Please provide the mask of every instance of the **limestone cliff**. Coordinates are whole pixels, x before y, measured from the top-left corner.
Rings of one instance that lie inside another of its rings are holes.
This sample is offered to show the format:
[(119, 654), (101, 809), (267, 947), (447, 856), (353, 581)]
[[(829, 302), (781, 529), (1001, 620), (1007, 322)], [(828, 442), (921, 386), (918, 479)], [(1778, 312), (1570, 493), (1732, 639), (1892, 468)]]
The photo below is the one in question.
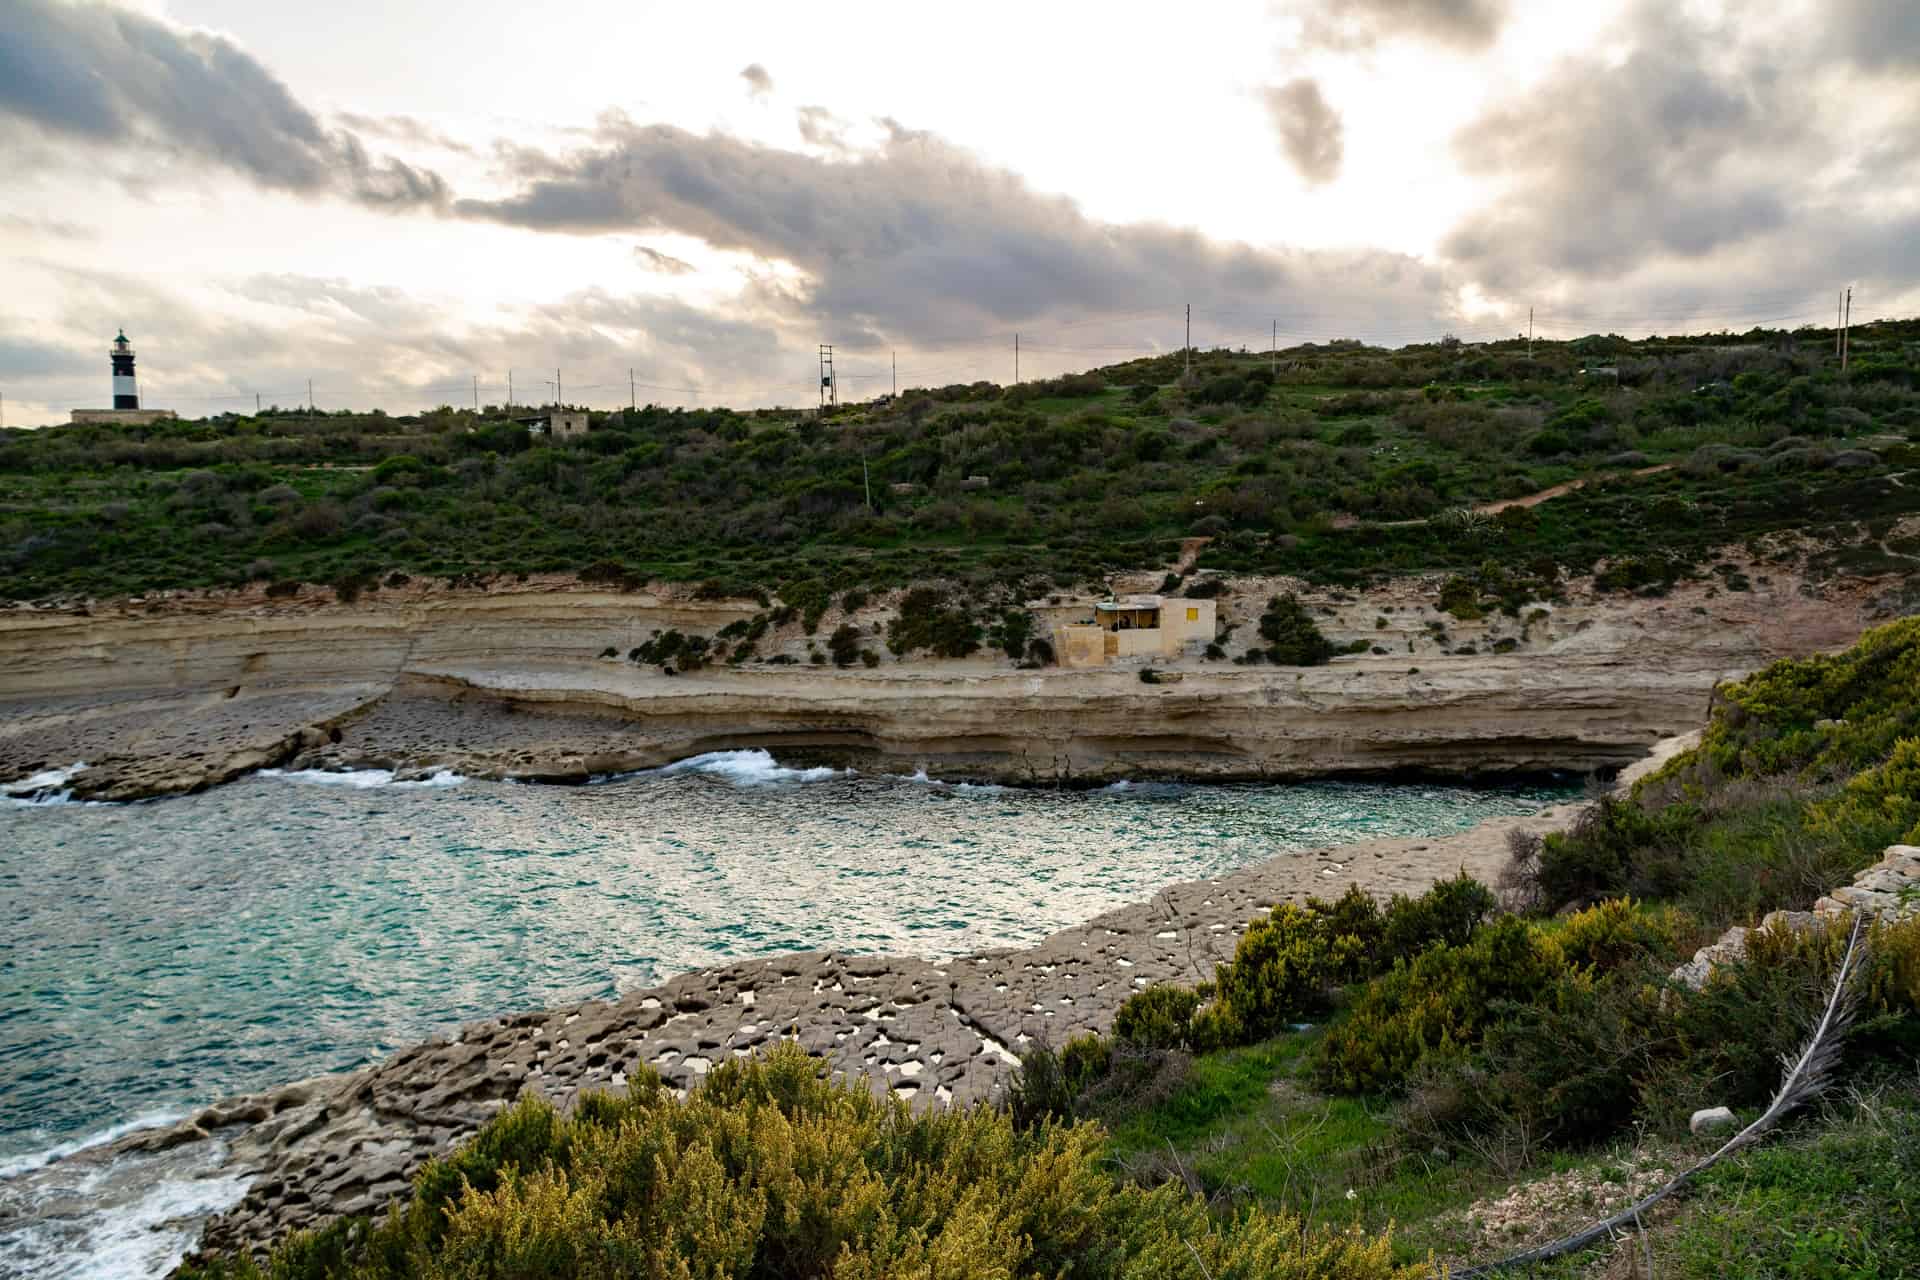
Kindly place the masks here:
[[(119, 799), (197, 789), (269, 763), (454, 768), (474, 775), (576, 780), (733, 746), (826, 756), (867, 768), (1050, 783), (1147, 776), (1247, 778), (1422, 770), (1452, 774), (1608, 767), (1636, 758), (1655, 740), (1697, 724), (1714, 683), (1786, 654), (1848, 644), (1869, 620), (1870, 590), (1858, 583), (1815, 589), (1793, 578), (1764, 580), (1749, 594), (1691, 584), (1658, 601), (1574, 593), (1560, 605), (1467, 623), (1434, 611), (1431, 584), (1411, 583), (1362, 596), (1307, 595), (1327, 633), (1371, 649), (1318, 668), (1282, 668), (1186, 658), (1147, 685), (1136, 670), (1021, 670), (1002, 657), (896, 661), (842, 671), (804, 661), (815, 641), (793, 623), (767, 637), (761, 656), (789, 658), (673, 676), (619, 657), (665, 628), (711, 634), (757, 606), (537, 582), (500, 591), (403, 590), (354, 605), (209, 596), (67, 611), (16, 609), (0, 614), (0, 781), (85, 761), (78, 794)], [(1238, 581), (1221, 621), (1246, 636), (1268, 592), (1290, 584)], [(848, 621), (874, 650), (889, 607), (883, 598), (852, 617), (830, 614), (818, 634)]]

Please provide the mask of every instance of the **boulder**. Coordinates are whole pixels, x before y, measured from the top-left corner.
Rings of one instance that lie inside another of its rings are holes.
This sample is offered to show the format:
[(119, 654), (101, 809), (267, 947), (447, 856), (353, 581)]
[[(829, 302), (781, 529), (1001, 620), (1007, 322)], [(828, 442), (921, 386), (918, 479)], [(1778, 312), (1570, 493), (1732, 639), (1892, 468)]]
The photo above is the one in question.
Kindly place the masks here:
[(1714, 1133), (1732, 1129), (1738, 1126), (1737, 1118), (1730, 1109), (1723, 1106), (1698, 1110), (1693, 1113), (1690, 1119), (1690, 1131), (1697, 1135)]

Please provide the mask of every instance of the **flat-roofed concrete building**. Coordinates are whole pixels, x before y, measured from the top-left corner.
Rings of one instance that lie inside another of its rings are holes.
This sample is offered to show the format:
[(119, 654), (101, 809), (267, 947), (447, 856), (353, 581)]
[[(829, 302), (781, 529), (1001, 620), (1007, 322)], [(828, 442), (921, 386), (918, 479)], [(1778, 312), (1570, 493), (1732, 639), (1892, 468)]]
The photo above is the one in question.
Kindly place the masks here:
[(1093, 603), (1088, 621), (1058, 624), (1055, 629), (1055, 659), (1064, 667), (1097, 667), (1124, 658), (1175, 658), (1192, 646), (1202, 646), (1213, 641), (1216, 629), (1216, 603), (1210, 599), (1165, 598), (1157, 595), (1134, 595)]

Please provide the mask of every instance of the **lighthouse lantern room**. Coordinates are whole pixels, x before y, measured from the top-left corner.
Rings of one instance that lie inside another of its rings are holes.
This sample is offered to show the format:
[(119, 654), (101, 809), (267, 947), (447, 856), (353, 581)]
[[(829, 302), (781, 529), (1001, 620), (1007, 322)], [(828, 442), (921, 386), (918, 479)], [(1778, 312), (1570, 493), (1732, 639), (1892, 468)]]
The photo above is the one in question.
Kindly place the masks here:
[(117, 410), (138, 410), (139, 402), (135, 374), (135, 353), (122, 328), (110, 349), (113, 391), (113, 408)]

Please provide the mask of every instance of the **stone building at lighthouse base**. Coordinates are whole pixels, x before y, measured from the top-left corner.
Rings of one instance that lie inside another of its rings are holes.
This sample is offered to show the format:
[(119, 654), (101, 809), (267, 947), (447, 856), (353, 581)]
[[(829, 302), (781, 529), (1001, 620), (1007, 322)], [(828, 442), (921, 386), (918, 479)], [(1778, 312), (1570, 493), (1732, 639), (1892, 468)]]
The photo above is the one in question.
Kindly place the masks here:
[(150, 425), (158, 421), (176, 419), (177, 415), (175, 411), (167, 409), (73, 409), (71, 413), (71, 424)]

